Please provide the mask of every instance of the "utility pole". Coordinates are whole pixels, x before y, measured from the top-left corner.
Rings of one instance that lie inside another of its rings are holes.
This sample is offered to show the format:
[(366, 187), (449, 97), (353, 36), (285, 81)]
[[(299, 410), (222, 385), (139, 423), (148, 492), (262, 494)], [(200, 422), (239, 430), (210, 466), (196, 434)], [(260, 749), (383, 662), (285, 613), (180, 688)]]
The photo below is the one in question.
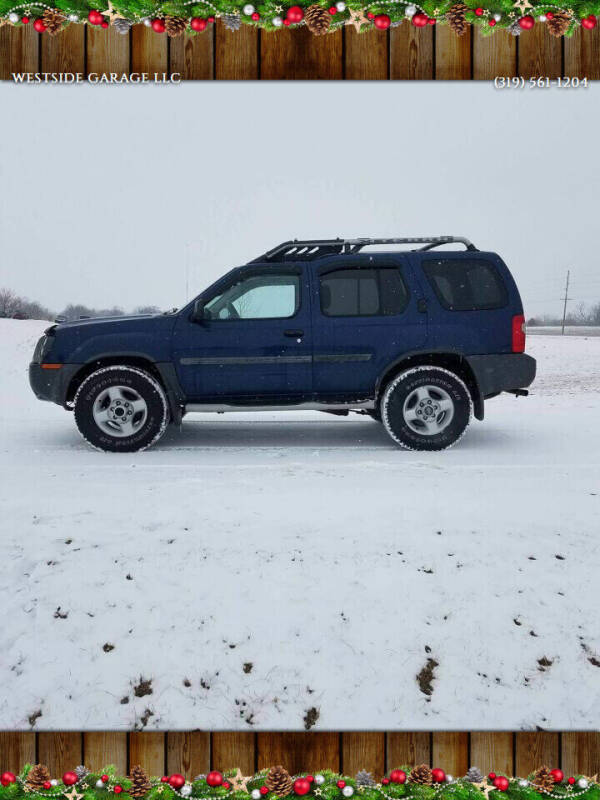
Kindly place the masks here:
[(564, 335), (566, 314), (568, 298), (568, 293), (570, 274), (570, 270), (568, 270), (567, 273), (565, 291), (563, 313), (562, 324), (562, 328), (561, 335)]

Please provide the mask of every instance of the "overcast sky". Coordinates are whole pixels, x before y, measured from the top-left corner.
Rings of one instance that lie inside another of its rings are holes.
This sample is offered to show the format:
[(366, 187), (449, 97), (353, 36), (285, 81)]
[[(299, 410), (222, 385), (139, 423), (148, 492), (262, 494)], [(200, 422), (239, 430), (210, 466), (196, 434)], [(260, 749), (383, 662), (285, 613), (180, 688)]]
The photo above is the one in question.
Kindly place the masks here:
[(0, 283), (58, 310), (73, 301), (96, 306), (154, 304), (165, 308), (184, 304), (187, 288), (191, 297), (222, 273), (290, 237), (463, 234), (482, 249), (498, 250), (516, 276), (528, 316), (546, 311), (560, 313), (566, 268), (571, 267), (573, 301), (600, 302), (600, 276), (597, 239), (600, 168), (597, 149), (600, 89), (497, 91), (488, 84), (446, 83), (238, 83), (188, 83), (173, 87), (23, 87), (0, 84), (0, 168), (2, 213), (0, 223)]

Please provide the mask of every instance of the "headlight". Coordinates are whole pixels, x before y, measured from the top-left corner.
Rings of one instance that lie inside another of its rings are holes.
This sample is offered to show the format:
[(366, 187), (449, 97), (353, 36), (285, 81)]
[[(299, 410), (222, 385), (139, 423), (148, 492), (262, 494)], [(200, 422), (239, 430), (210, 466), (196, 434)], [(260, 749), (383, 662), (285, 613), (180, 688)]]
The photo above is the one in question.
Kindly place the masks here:
[(36, 345), (32, 359), (33, 363), (41, 363), (43, 360), (45, 355), (49, 352), (52, 343), (53, 337), (47, 335), (43, 335), (38, 341)]

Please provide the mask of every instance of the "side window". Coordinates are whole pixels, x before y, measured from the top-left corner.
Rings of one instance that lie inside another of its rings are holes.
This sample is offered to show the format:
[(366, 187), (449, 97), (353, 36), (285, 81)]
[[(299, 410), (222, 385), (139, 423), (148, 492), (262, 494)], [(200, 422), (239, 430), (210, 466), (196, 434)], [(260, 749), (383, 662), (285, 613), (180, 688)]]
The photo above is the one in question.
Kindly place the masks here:
[(441, 304), (447, 309), (456, 311), (473, 310), (487, 310), (505, 307), (508, 301), (507, 291), (503, 281), (493, 264), (483, 259), (427, 259), (422, 262), (423, 270), (430, 282)]
[(215, 320), (260, 319), (289, 318), (295, 316), (300, 304), (300, 276), (293, 274), (271, 274), (253, 275), (243, 279), (229, 287), (221, 294), (211, 299), (205, 306), (205, 315)]
[(327, 316), (385, 316), (399, 314), (405, 309), (408, 302), (408, 293), (399, 269), (393, 267), (376, 269), (353, 268), (336, 270), (322, 275), (320, 279), (320, 299), (322, 313)]

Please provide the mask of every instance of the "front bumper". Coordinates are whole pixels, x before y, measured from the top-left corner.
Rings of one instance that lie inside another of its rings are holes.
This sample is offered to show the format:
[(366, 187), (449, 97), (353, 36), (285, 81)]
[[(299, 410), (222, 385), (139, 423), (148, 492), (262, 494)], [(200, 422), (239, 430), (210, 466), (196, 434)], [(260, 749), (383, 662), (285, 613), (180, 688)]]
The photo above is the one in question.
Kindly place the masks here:
[(536, 360), (530, 356), (523, 353), (507, 354), (479, 355), (468, 356), (467, 360), (472, 369), (478, 384), (481, 395), (484, 398), (492, 396), (504, 391), (511, 391), (528, 387), (534, 380), (536, 372)]
[(64, 406), (66, 401), (68, 387), (73, 377), (81, 365), (75, 364), (63, 364), (60, 369), (43, 369), (41, 364), (32, 362), (29, 366), (29, 380), (31, 388), (38, 399), (53, 402)]

